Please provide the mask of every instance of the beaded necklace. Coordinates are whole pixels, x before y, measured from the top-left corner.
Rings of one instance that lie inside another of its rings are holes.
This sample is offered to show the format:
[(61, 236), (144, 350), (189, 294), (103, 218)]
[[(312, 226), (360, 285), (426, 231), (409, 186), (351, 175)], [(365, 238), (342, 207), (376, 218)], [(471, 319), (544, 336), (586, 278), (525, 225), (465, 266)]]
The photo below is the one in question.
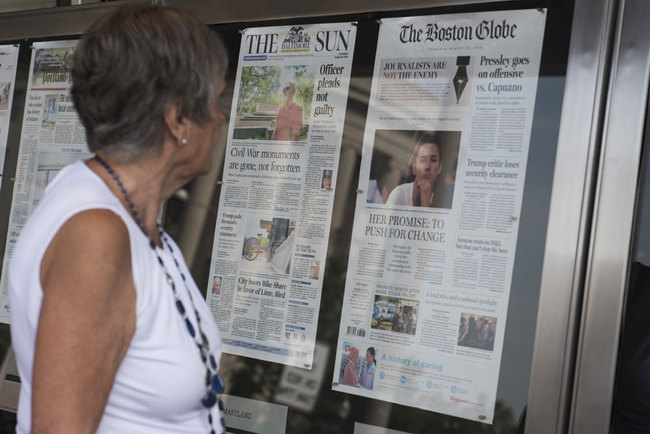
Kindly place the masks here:
[[(208, 422), (211, 429), (210, 434), (215, 434), (212, 416), (210, 410), (216, 403), (220, 411), (224, 411), (224, 406), (220, 396), (226, 389), (222, 377), (218, 374), (217, 363), (210, 349), (209, 342), (201, 326), (201, 317), (197, 310), (190, 290), (187, 285), (186, 278), (180, 267), (178, 260), (166, 234), (158, 223), (157, 226), (162, 243), (170, 252), (182, 280), (193, 309), (199, 332), (198, 337), (194, 327), (190, 321), (183, 303), (179, 297), (175, 283), (162, 259), (156, 250), (156, 244), (149, 235), (142, 219), (117, 173), (99, 156), (95, 155), (94, 159), (106, 170), (115, 182), (123, 195), (129, 209), (140, 229), (149, 241), (149, 245), (156, 257), (172, 290), (175, 301), (175, 305), (185, 324), (188, 332), (197, 347), (202, 361), (206, 368), (206, 376), (205, 381), (207, 390), (201, 401), (202, 405), (208, 410)], [(221, 416), (220, 423), (225, 431), (225, 419)]]

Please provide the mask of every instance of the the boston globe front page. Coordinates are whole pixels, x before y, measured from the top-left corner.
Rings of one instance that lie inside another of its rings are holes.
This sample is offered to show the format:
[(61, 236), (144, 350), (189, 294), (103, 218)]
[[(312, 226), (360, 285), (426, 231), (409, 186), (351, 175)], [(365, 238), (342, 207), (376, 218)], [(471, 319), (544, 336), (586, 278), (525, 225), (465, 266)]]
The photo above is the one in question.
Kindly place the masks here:
[(381, 23), (363, 150), (358, 194), (332, 389), (484, 422), (492, 423), (516, 244), (545, 21), (544, 9), (386, 19)]

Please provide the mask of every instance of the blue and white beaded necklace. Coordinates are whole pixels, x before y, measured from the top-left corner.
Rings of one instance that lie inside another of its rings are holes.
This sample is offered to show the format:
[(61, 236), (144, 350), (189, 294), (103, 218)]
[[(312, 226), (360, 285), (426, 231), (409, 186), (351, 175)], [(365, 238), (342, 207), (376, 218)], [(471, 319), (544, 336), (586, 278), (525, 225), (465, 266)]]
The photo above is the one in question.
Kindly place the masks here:
[[(201, 401), (202, 405), (208, 410), (208, 422), (211, 429), (210, 434), (215, 434), (212, 415), (210, 409), (217, 404), (220, 411), (224, 410), (223, 402), (220, 397), (225, 388), (223, 379), (218, 372), (216, 360), (210, 349), (209, 342), (201, 326), (201, 317), (195, 306), (191, 292), (187, 285), (186, 278), (181, 268), (166, 234), (158, 223), (158, 231), (164, 247), (168, 249), (173, 259), (182, 280), (193, 309), (199, 332), (198, 337), (194, 327), (190, 321), (185, 306), (179, 297), (175, 283), (162, 259), (156, 250), (156, 244), (149, 235), (142, 219), (117, 173), (100, 157), (95, 155), (94, 159), (104, 168), (116, 183), (126, 202), (129, 210), (143, 233), (149, 241), (149, 245), (156, 256), (158, 261), (172, 290), (176, 307), (184, 322), (188, 332), (197, 347), (202, 361), (206, 368), (206, 376), (205, 381), (207, 390)], [(219, 423), (225, 431), (225, 422), (222, 416)]]

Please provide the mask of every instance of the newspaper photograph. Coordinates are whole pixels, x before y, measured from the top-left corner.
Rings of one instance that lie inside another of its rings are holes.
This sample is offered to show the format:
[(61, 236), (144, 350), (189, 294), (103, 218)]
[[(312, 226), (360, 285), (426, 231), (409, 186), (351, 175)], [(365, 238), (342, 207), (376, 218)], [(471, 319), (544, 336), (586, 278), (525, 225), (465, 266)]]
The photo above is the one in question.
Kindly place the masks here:
[(312, 369), (317, 325), (328, 240), (356, 31), (354, 23), (252, 28), (243, 31), (233, 100), (211, 263), (210, 285), (206, 299), (219, 325), (224, 352), (308, 369)]
[(539, 71), (546, 12), (542, 9), (385, 19), (381, 22), (363, 147), (357, 199), (332, 386), (334, 390), (469, 419), (489, 424), (493, 421), (504, 334)]
[(7, 147), (8, 133), (10, 122), (11, 111), (15, 86), (15, 81), (19, 50), (18, 46), (10, 45), (0, 45), (0, 185), (2, 180), (2, 175)]
[(69, 93), (71, 82), (70, 72), (72, 57), (77, 41), (54, 41), (33, 43), (22, 130), (16, 172), (16, 178), (12, 198), (7, 239), (0, 283), (0, 322), (9, 323), (9, 308), (7, 294), (7, 277), (5, 272), (18, 237), (28, 217), (41, 198), (45, 188), (65, 165), (90, 156), (86, 144), (85, 131), (77, 115)]

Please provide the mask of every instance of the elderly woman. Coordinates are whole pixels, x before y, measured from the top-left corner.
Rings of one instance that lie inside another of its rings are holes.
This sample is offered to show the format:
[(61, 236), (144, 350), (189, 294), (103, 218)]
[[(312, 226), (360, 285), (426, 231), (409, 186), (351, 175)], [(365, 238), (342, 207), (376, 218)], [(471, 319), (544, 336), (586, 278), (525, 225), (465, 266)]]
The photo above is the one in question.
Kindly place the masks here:
[(224, 385), (218, 373), (221, 350), (219, 331), (175, 244), (157, 223), (158, 211), (175, 190), (211, 168), (211, 156), (224, 116), (219, 107), (227, 60), (223, 44), (199, 20), (185, 11), (129, 2), (93, 25), (77, 46), (72, 69), (72, 97), (87, 134), (88, 147), (97, 157), (66, 167), (48, 187), (45, 195), (21, 233), (10, 267), (9, 282), (13, 343), (22, 382), (18, 415), (18, 432), (87, 433), (221, 433), (223, 424), (217, 404)]

